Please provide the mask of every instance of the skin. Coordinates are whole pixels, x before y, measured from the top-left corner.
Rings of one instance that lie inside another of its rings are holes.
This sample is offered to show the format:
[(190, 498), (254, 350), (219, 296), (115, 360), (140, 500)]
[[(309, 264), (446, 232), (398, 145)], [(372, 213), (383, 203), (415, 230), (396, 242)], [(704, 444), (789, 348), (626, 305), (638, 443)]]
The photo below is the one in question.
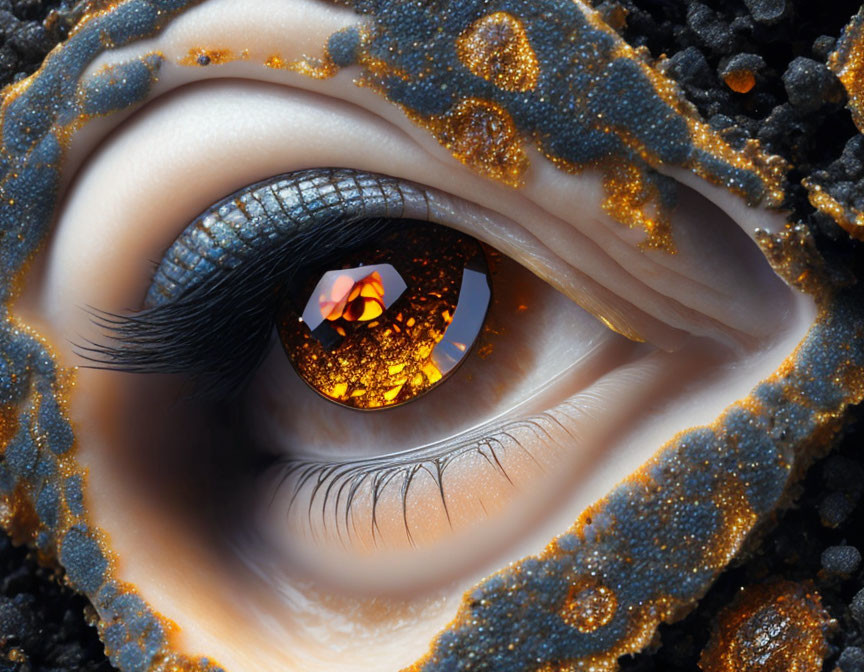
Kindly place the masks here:
[[(411, 430), (418, 445), (435, 439), (436, 426), (455, 416), (466, 428), (534, 400), (543, 411), (582, 394), (575, 404), (587, 411), (567, 429), (581, 439), (558, 454), (541, 440), (531, 447), (542, 468), (516, 453), (503, 458), (516, 483), (508, 485), (477, 461), (460, 463), (447, 487), (457, 525), (448, 524), (431, 482), (414, 490), (419, 548), (397, 535), (401, 520), (385, 528), (381, 546), (367, 538), (347, 549), (333, 538), (320, 545), (298, 528), (286, 539), (280, 510), (266, 510), (261, 522), (247, 500), (249, 483), (215, 478), (204, 452), (183, 453), (188, 442), (204, 443), (214, 429), (198, 408), (179, 399), (180, 381), (80, 368), (64, 409), (77, 437), (71, 467), (87, 473), (86, 512), (76, 518), (99, 530), (113, 578), (176, 626), (159, 650), (191, 669), (205, 669), (204, 656), (228, 670), (371, 670), (407, 668), (421, 658), (458, 612), (463, 594), (500, 567), (534, 554), (641, 465), (684, 429), (708, 424), (778, 370), (817, 317), (815, 298), (788, 287), (771, 271), (752, 239), (757, 229), (782, 232), (784, 217), (773, 211), (745, 206), (741, 198), (677, 166), (659, 167), (681, 185), (679, 206), (669, 213), (677, 254), (643, 247), (645, 232), (616, 220), (604, 207), (603, 175), (593, 169), (569, 173), (553, 165), (540, 148), (527, 148), (530, 164), (517, 187), (467, 166), (379, 90), (356, 86), (357, 65), (315, 79), (301, 68), (268, 67), (275, 52), (287, 64), (320, 54), (332, 33), (368, 20), (346, 7), (316, 2), (208, 1), (177, 16), (161, 33), (96, 56), (81, 80), (158, 51), (158, 79), (136, 108), (88, 120), (69, 142), (63, 164), (63, 199), (54, 228), (28, 274), (14, 313), (45, 338), (63, 367), (79, 364), (72, 343), (100, 337), (82, 305), (118, 313), (139, 308), (150, 282), (153, 265), (193, 218), (221, 197), (259, 179), (308, 168), (337, 166), (395, 176), (430, 188), (435, 220), (456, 227), (496, 247), (522, 267), (526, 278), (512, 282), (540, 312), (531, 319), (552, 326), (545, 342), (501, 341), (508, 356), (467, 364), (464, 403), (438, 396), (380, 418), (338, 415), (327, 403), (289, 388), (285, 360), (273, 353), (252, 383), (250, 398), (270, 400), (260, 424), (275, 437), (296, 430), (307, 445), (335, 422), (345, 436), (382, 436), (394, 446)], [(675, 603), (676, 608), (698, 598), (764, 515), (782, 502), (778, 496), (764, 512), (751, 503), (752, 519), (716, 549), (670, 548), (711, 567), (705, 579)], [(518, 383), (494, 403), (462, 411), (493, 364)], [(641, 632), (608, 645), (603, 669), (614, 669), (616, 654), (647, 644), (658, 617)], [(264, 527), (265, 547), (243, 546), (227, 531), (240, 520)], [(493, 513), (479, 517), (462, 493), (481, 492)], [(120, 669), (138, 669), (110, 642), (103, 622), (103, 636)], [(513, 361), (536, 361), (535, 375), (507, 370)], [(572, 375), (544, 385), (562, 360)], [(297, 405), (283, 404), (286, 398), (301, 399), (305, 421), (297, 431)], [(65, 541), (53, 546), (62, 564), (70, 565)], [(222, 498), (234, 509), (228, 518), (213, 503)], [(95, 600), (73, 567), (69, 578)], [(515, 319), (516, 307), (503, 305), (501, 317)], [(523, 322), (513, 331), (530, 335), (533, 322)], [(637, 347), (616, 330), (648, 341)], [(652, 528), (636, 520), (636, 537)], [(467, 650), (485, 651), (466, 635)], [(424, 428), (418, 417), (442, 418)], [(457, 619), (454, 631), (470, 630)]]

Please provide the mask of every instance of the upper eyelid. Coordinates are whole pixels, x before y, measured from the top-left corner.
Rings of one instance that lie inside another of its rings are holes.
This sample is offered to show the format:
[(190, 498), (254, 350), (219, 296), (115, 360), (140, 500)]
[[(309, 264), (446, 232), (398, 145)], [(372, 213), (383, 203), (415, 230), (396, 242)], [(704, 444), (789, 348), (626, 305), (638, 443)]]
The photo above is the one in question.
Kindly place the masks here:
[[(478, 199), (467, 208), (456, 203), (459, 199), (443, 193), (431, 201), (434, 208), (440, 208), (444, 222), (482, 239), (515, 258), (588, 310), (607, 319), (616, 329), (630, 336), (641, 336), (664, 348), (673, 349), (683, 340), (687, 329), (715, 332), (718, 324), (663, 297), (628, 274), (627, 264), (610, 256), (572, 227), (575, 222), (562, 220), (533, 200), (529, 192), (514, 192), (472, 176), (461, 169), (454, 175), (438, 161), (421, 165), (431, 171), (434, 183), (453, 186), (455, 191), (476, 193)], [(206, 101), (217, 111), (220, 103), (212, 106), (212, 100), (237, 89), (251, 93), (256, 106), (261, 95), (271, 98), (273, 109), (280, 109), (283, 97), (273, 88), (225, 80), (182, 90), (153, 111), (145, 108), (131, 125), (133, 136), (142, 124), (158, 138), (158, 128), (151, 129), (146, 120), (156, 118), (162, 124), (187, 123), (169, 118), (169, 112), (178, 108), (194, 116), (195, 122), (187, 135), (193, 136), (201, 124), (196, 109), (185, 101)], [(376, 133), (389, 132), (392, 126), (354, 106), (342, 107), (312, 94), (303, 94), (290, 105), (324, 105), (337, 114), (359, 114), (356, 119), (371, 124)], [(573, 265), (578, 261), (571, 258), (566, 261), (559, 256), (561, 249), (582, 254), (594, 264), (594, 274), (610, 271), (607, 280), (636, 290), (635, 298), (629, 300), (611, 291), (600, 281)], [(581, 195), (586, 206), (598, 209), (597, 196), (578, 179), (567, 176), (556, 188), (557, 192), (572, 194), (571, 199)], [(418, 158), (429, 154), (400, 131), (387, 143), (387, 149), (412, 148)], [(372, 158), (372, 163), (398, 165), (400, 172), (419, 174), (416, 161), (393, 162), (390, 154), (386, 160)], [(639, 279), (663, 277), (663, 267), (655, 266), (656, 272), (639, 272)], [(634, 258), (642, 265), (654, 263), (649, 256), (637, 252)], [(151, 177), (143, 176), (136, 189), (140, 194)], [(148, 145), (147, 155), (160, 150), (156, 140)], [(633, 305), (637, 302), (650, 307), (654, 315)], [(483, 206), (488, 201), (496, 201), (495, 210)], [(547, 232), (556, 227), (561, 231), (550, 238)], [(527, 229), (529, 224), (546, 242)], [(568, 237), (562, 245), (558, 238), (565, 233)], [(235, 97), (231, 97), (232, 105), (243, 103)], [(289, 88), (287, 102), (295, 100)], [(125, 126), (117, 137), (126, 138)], [(346, 143), (358, 145), (357, 137)], [(501, 213), (506, 207), (512, 218)], [(579, 215), (587, 210), (580, 205)], [(165, 172), (161, 167), (153, 175)], [(572, 193), (573, 187), (584, 191)], [(678, 282), (678, 289), (688, 285)], [(729, 302), (719, 302), (721, 308)]]
[[(467, 230), (471, 234), (482, 238), (516, 258), (522, 258), (532, 269), (591, 312), (601, 316), (622, 333), (634, 338), (644, 338), (668, 349), (674, 349), (682, 340), (684, 331), (691, 330), (723, 334), (723, 323), (699, 315), (687, 306), (663, 299), (658, 292), (646, 284), (670, 275), (667, 264), (624, 244), (614, 227), (594, 226), (594, 235), (601, 237), (595, 240), (579, 231), (579, 220), (566, 220), (525, 194), (514, 193), (500, 194), (500, 188), (487, 184), (480, 178), (475, 177), (467, 181), (451, 181), (457, 192), (464, 190), (464, 184), (475, 186), (481, 204), (495, 203), (487, 218), (482, 216), (473, 218), (480, 230)], [(566, 262), (557, 255), (558, 239), (549, 235), (556, 228), (566, 231), (569, 241), (564, 247), (568, 255)], [(651, 305), (657, 313), (651, 314), (636, 307), (635, 301), (622, 300), (620, 293), (631, 291), (635, 288), (644, 295), (637, 301), (641, 305)], [(595, 278), (610, 267), (617, 270), (606, 278), (618, 283), (617, 296)], [(511, 220), (501, 212), (501, 203), (509, 202), (517, 207), (518, 221)], [(722, 336), (733, 343), (739, 338), (734, 329)], [(537, 235), (525, 229), (522, 223), (533, 223)], [(589, 201), (598, 198), (589, 191), (583, 195)], [(514, 244), (508, 244), (507, 237), (522, 237)], [(570, 179), (568, 188), (578, 187), (579, 181)], [(440, 205), (446, 212), (452, 205), (441, 201)], [(727, 301), (716, 301), (717, 306), (729, 305)], [(185, 68), (195, 74), (201, 69)], [(584, 273), (583, 264), (592, 270)], [(676, 283), (680, 286), (694, 286), (687, 283)], [(623, 259), (615, 258), (618, 253), (624, 254)], [(608, 240), (617, 241), (610, 248)]]
[[(171, 298), (171, 289), (166, 286), (166, 281), (177, 282), (178, 276), (167, 278), (162, 270), (167, 263), (173, 265), (190, 285), (196, 281), (195, 268), (202, 262), (208, 262), (212, 266), (228, 254), (227, 264), (237, 264), (260, 253), (262, 247), (288, 237), (312, 235), (314, 226), (322, 229), (319, 235), (326, 235), (326, 223), (339, 219), (413, 218), (426, 221), (429, 217), (428, 197), (423, 189), (396, 179), (355, 171), (332, 169), (301, 171), (281, 179), (268, 180), (260, 186), (253, 186), (209, 209), (205, 215), (196, 219), (180, 236), (166, 253), (163, 263), (157, 270), (148, 299), (148, 305), (153, 306)], [(210, 231), (219, 230), (215, 237)]]

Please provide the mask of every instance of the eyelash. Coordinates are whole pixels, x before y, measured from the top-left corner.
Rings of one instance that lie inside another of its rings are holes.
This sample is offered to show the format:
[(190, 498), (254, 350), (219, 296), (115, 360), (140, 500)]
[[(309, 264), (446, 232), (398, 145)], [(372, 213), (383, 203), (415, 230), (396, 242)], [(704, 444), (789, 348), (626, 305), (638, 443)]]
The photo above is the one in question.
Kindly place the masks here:
[[(229, 398), (238, 395), (266, 354), (273, 331), (276, 310), (294, 279), (316, 265), (375, 238), (399, 225), (399, 215), (429, 213), (423, 190), (393, 178), (338, 168), (297, 172), (255, 184), (225, 198), (192, 223), (177, 240), (157, 268), (145, 308), (129, 316), (90, 309), (91, 320), (106, 333), (106, 343), (89, 341), (76, 346), (79, 355), (93, 367), (133, 373), (186, 374), (194, 384), (194, 394), (209, 398)], [(266, 215), (257, 220), (246, 213), (253, 209)], [(213, 223), (213, 231), (203, 225), (208, 216)]]
[[(308, 266), (324, 261), (328, 256), (357, 245), (370, 237), (387, 230), (389, 221), (362, 221), (332, 221), (322, 225), (342, 244), (329, 246), (318, 254), (296, 255), (297, 248), (305, 250), (311, 247), (308, 240), (293, 240), (270, 250), (252, 266), (223, 267), (173, 301), (145, 308), (131, 315), (120, 315), (91, 308), (88, 312), (96, 326), (106, 332), (107, 343), (89, 341), (75, 346), (79, 355), (91, 363), (91, 367), (133, 373), (186, 374), (194, 384), (195, 395), (210, 398), (229, 398), (239, 394), (266, 354), (274, 328), (274, 317), (288, 287)], [(286, 263), (284, 258), (296, 260)]]
[(435, 482), (448, 523), (452, 524), (448, 508), (444, 477), (447, 471), (457, 460), (473, 453), (480, 456), (513, 487), (517, 487), (499, 459), (499, 452), (515, 448), (522, 451), (544, 472), (544, 467), (515, 435), (518, 430), (525, 428), (542, 436), (546, 450), (556, 445), (554, 433), (543, 425), (561, 428), (571, 438), (575, 438), (555, 415), (566, 411), (581, 413), (579, 406), (566, 402), (557, 409), (492, 427), (488, 425), (479, 428), (454, 445), (448, 442), (410, 451), (400, 455), (337, 463), (293, 458), (281, 458), (266, 468), (278, 470), (277, 483), (271, 497), (271, 506), (291, 478), (295, 477), (286, 511), (287, 516), (297, 503), (304, 487), (310, 482), (316, 482), (309, 497), (306, 514), (311, 528), (317, 499), (323, 489), (319, 504), (322, 524), (326, 531), (329, 509), (336, 534), (341, 540), (343, 532), (350, 541), (355, 524), (351, 522), (353, 506), (359, 489), (371, 479), (371, 536), (374, 542), (380, 534), (376, 516), (383, 490), (396, 479), (399, 487), (403, 527), (410, 546), (416, 546), (410, 527), (408, 500), (412, 483), (419, 472), (424, 471)]

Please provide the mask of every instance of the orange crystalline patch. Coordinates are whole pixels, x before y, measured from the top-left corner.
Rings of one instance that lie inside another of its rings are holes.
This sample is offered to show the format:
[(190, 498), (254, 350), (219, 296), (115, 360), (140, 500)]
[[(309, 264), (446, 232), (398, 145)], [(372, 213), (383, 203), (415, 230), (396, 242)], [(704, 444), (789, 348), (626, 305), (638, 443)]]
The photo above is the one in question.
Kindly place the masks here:
[(723, 75), (725, 84), (732, 90), (742, 94), (750, 92), (754, 87), (756, 83), (755, 75), (750, 70), (734, 70)]
[(708, 644), (700, 656), (699, 667), (704, 672), (821, 672), (828, 649), (824, 632), (832, 622), (822, 606), (820, 596), (811, 585), (784, 581), (748, 587), (728, 606), (720, 613)]
[(837, 76), (847, 93), (848, 97), (847, 105), (854, 121), (860, 132), (864, 133), (864, 10), (861, 10), (846, 27), (835, 52), (831, 54), (828, 63), (829, 67)]
[(461, 101), (445, 114), (431, 120), (430, 125), (441, 143), (458, 159), (482, 175), (502, 181), (513, 186), (518, 186), (529, 164), (522, 140), (509, 113), (498, 104), (480, 99), (469, 98)]
[(457, 51), (460, 61), (475, 75), (493, 83), (502, 90), (523, 92), (533, 90), (536, 86), (539, 75), (539, 63), (522, 24), (517, 18), (506, 12), (495, 12), (477, 20), (458, 38)]
[(587, 578), (576, 581), (568, 592), (566, 600), (559, 613), (564, 622), (585, 634), (591, 633), (608, 624), (615, 615), (617, 608), (617, 598), (612, 590), (594, 579)]

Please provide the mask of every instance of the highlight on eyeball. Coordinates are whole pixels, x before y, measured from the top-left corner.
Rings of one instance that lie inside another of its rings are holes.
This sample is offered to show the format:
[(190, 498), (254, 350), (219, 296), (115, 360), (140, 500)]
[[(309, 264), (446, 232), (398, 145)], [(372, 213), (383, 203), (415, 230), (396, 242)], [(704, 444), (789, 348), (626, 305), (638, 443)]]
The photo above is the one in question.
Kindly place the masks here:
[(857, 422), (864, 397), (864, 139), (864, 11), (855, 0), (694, 2), (635, 0), (79, 0), (0, 1), (0, 525), (0, 669), (147, 672), (548, 672), (643, 670), (730, 672), (858, 670), (861, 662), (861, 460)]

